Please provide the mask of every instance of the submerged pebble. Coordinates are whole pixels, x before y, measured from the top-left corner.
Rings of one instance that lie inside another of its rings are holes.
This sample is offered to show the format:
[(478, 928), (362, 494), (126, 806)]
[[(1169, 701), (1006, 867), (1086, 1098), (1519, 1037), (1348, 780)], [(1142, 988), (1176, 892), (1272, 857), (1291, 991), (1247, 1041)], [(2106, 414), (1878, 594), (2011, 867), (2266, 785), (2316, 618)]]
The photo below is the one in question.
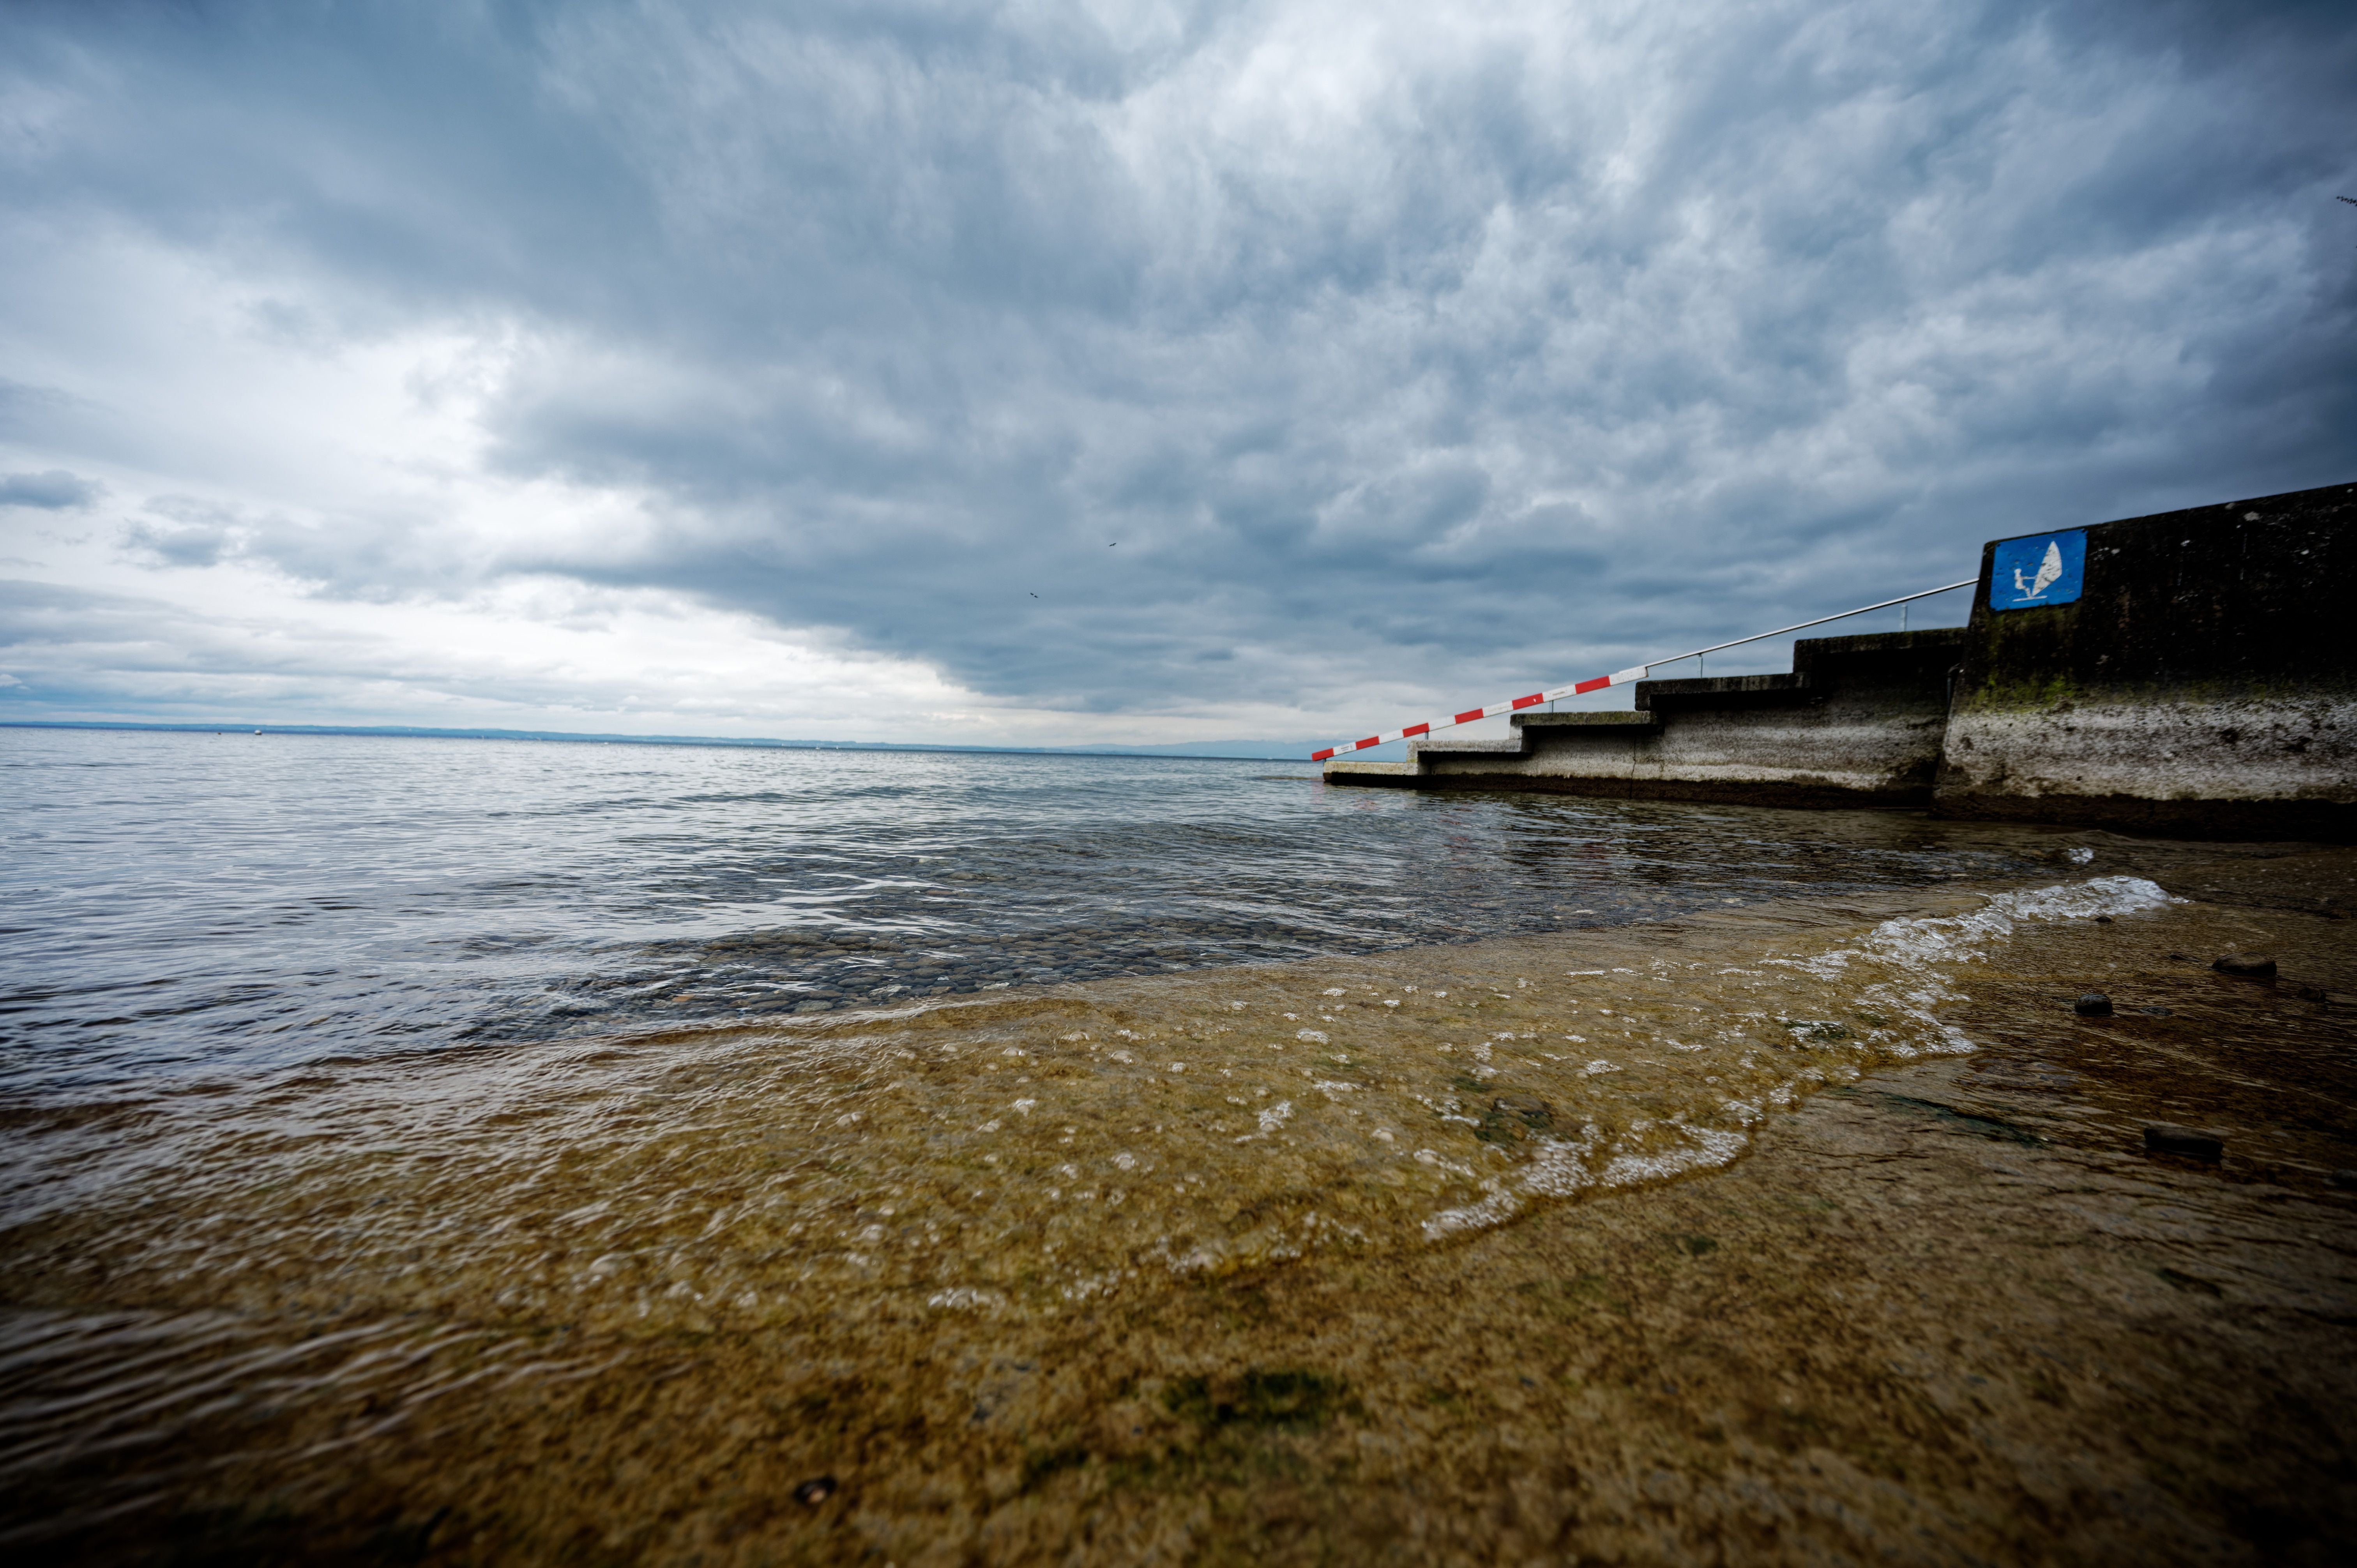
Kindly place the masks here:
[(2219, 972), (2247, 978), (2274, 978), (2277, 972), (2276, 961), (2269, 956), (2243, 953), (2230, 953), (2213, 960), (2212, 968)]
[(2113, 1004), (2108, 995), (2099, 992), (2091, 992), (2080, 995), (2073, 1003), (2074, 1012), (2083, 1016), (2109, 1016), (2113, 1012)]
[(2201, 1131), (2168, 1124), (2154, 1124), (2145, 1127), (2143, 1134), (2145, 1147), (2148, 1153), (2161, 1154), (2216, 1164), (2222, 1156), (2222, 1138)]

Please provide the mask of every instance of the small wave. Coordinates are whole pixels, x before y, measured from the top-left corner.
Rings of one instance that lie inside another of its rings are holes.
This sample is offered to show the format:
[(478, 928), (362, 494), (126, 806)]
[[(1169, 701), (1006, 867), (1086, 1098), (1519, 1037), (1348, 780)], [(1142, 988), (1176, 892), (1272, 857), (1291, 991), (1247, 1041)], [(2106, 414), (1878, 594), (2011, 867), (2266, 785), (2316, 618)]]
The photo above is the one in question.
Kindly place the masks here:
[[(1786, 1025), (1801, 1049), (1855, 1043), (1846, 1077), (1879, 1062), (1970, 1052), (1974, 1044), (1962, 1031), (1934, 1015), (1932, 1008), (1962, 998), (1947, 983), (1947, 967), (1987, 961), (1990, 950), (2024, 922), (2119, 918), (2185, 902), (2146, 878), (2118, 875), (1993, 895), (1982, 908), (1956, 916), (1900, 918), (1881, 922), (1857, 942), (1804, 958), (1762, 961), (1823, 981), (1861, 984), (1853, 1000), (1854, 1009), (1886, 1020), (1857, 1033), (1832, 1020), (1803, 1019)], [(1484, 1183), (1487, 1196), (1473, 1204), (1441, 1209), (1422, 1222), (1426, 1240), (1436, 1242), (1504, 1223), (1533, 1200), (1651, 1185), (1730, 1165), (1751, 1145), (1748, 1128), (1765, 1113), (1761, 1102), (1728, 1099), (1711, 1114), (1738, 1123), (1735, 1128), (1690, 1123), (1681, 1112), (1662, 1122), (1640, 1121), (1616, 1139), (1548, 1140), (1518, 1173)], [(1765, 1095), (1765, 1103), (1793, 1110), (1830, 1075), (1812, 1066)], [(1620, 1069), (1600, 1058), (1579, 1069), (1589, 1078)]]

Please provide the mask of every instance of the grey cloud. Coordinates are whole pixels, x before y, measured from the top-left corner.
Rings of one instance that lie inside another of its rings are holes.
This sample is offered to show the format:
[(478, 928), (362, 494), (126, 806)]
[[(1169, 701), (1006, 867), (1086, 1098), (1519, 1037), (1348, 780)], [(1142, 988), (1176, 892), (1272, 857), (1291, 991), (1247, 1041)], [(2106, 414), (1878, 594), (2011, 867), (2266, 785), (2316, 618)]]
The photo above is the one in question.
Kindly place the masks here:
[(413, 647), (354, 628), (258, 625), (237, 615), (202, 612), (168, 600), (0, 578), (0, 661), (10, 680), (0, 691), (0, 714), (19, 718), (79, 717), (112, 713), (177, 720), (298, 708), (328, 722), (359, 722), (370, 716), (369, 701), (389, 682), (404, 686), (432, 708), (457, 703), (587, 707), (615, 714), (630, 711), (628, 686), (590, 689), (542, 676), (485, 673), (442, 649)]
[(0, 475), (0, 506), (55, 510), (77, 509), (91, 505), (102, 493), (102, 486), (62, 469)]
[(435, 526), (432, 519), (403, 511), (344, 512), (303, 521), (281, 512), (243, 509), (205, 498), (168, 495), (150, 499), (145, 516), (123, 525), (117, 540), (133, 561), (157, 569), (213, 566), (226, 561), (264, 565), (319, 596), (369, 602), (465, 594), (498, 570), (470, 557), (466, 543)]
[[(12, 677), (0, 706), (11, 717), (73, 716), (111, 711), (176, 716), (192, 701), (200, 704), (209, 693), (243, 688), (252, 692), (318, 678), (296, 668), (297, 655), (283, 645), (236, 639), (229, 623), (160, 601), (35, 582), (0, 580), (0, 660)], [(265, 661), (273, 652), (280, 660), (274, 669)]]
[(1445, 538), (1480, 515), (1492, 488), (1489, 473), (1477, 463), (1441, 457), (1409, 472), (1391, 474), (1343, 495), (1318, 522), (1325, 550), (1357, 553), (1372, 546), (1392, 551)]
[(502, 473), (641, 489), (655, 523), (642, 549), (600, 541), (454, 553), (426, 517), (139, 523), (129, 541), (156, 560), (190, 564), (242, 551), (338, 594), (438, 593), (469, 572), (540, 571), (672, 588), (935, 662), (977, 690), (1107, 713), (1198, 702), (1315, 700), (1406, 669), (1479, 699), (1492, 682), (1566, 676), (1960, 575), (1988, 535), (2347, 478), (2357, 469), (2357, 393), (2345, 348), (2357, 323), (2357, 217), (2338, 207), (2357, 31), (2328, 6), (2241, 13), (2111, 5), (1729, 5), (1707, 14), (1429, 11), (1407, 27), (1340, 9), (1315, 28), (1286, 6), (1178, 6), (1125, 22), (1075, 7), (570, 5), (217, 7), (205, 16), (33, 8), (0, 30), (73, 104), (5, 178), (27, 209), (104, 208), (189, 248), (308, 268), (318, 298), (272, 304), (264, 325), (307, 340), (393, 319), (517, 322), (523, 345), (489, 405), (490, 459)]
[(126, 524), (120, 532), (121, 545), (135, 557), (157, 567), (210, 567), (228, 556), (242, 554), (253, 532), (232, 509), (193, 498), (165, 496), (148, 503), (153, 517)]
[(235, 553), (236, 538), (228, 529), (218, 526), (196, 525), (164, 525), (140, 522), (126, 525), (122, 533), (123, 545), (135, 555), (160, 567), (208, 567), (217, 564), (226, 553)]

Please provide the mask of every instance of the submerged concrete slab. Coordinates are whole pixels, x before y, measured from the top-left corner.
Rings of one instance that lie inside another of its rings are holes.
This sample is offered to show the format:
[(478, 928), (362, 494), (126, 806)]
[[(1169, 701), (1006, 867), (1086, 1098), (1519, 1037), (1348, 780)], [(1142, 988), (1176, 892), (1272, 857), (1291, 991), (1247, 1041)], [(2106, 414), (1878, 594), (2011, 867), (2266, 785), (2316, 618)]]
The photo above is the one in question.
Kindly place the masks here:
[(1329, 760), (1325, 766), (1324, 774), (1327, 781), (1378, 785), (1397, 780), (1405, 783), (1411, 772), (1410, 765), (1403, 762), (1361, 761), (1338, 758)]

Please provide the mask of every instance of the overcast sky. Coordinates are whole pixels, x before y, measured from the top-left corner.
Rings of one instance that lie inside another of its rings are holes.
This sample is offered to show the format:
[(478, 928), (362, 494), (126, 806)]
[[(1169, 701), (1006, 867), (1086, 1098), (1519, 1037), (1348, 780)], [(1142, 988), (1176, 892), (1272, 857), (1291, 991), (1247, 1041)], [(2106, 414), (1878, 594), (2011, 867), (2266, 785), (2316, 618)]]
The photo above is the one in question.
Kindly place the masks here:
[(2357, 478), (2357, 16), (2346, 5), (1588, 4), (549, 3), (11, 4), (0, 32), (0, 716), (387, 723), (1019, 744), (1344, 737), (1973, 574), (1985, 538)]

